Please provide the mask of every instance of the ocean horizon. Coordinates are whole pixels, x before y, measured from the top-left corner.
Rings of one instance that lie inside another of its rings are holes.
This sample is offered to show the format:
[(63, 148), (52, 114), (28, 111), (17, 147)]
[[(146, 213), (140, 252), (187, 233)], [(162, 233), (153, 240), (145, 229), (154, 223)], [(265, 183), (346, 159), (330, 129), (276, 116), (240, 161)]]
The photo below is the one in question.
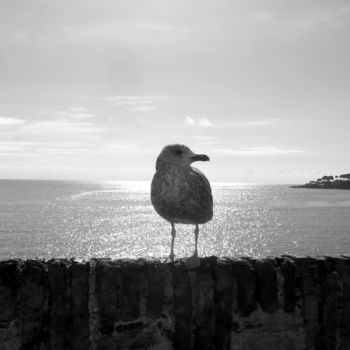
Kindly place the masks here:
[[(66, 180), (4, 180), (0, 181), (0, 259), (19, 258), (55, 258), (59, 257), (85, 259), (96, 257), (125, 258), (166, 258), (170, 251), (170, 225), (155, 212), (150, 201), (150, 181), (88, 181)], [(212, 221), (200, 226), (198, 249), (200, 256), (238, 257), (245, 256), (264, 257), (272, 255), (333, 255), (350, 254), (350, 219), (348, 214), (350, 207), (350, 191), (342, 190), (307, 189), (291, 189), (288, 184), (275, 185), (244, 183), (212, 183), (214, 202), (214, 216)], [(192, 255), (194, 247), (193, 225), (177, 225), (177, 235), (175, 241), (175, 257), (180, 258)]]

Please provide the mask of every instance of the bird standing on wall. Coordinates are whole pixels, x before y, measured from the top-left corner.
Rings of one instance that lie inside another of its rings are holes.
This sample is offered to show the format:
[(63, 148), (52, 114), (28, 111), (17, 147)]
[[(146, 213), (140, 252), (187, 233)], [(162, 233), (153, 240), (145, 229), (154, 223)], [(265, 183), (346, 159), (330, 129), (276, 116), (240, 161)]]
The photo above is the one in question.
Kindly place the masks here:
[(191, 166), (191, 163), (198, 161), (210, 161), (207, 155), (193, 153), (187, 146), (176, 144), (166, 146), (159, 155), (156, 162), (156, 172), (153, 178), (151, 186), (151, 200), (154, 207), (158, 214), (165, 219), (170, 222), (172, 239), (170, 257), (172, 262), (174, 259), (174, 242), (176, 233), (175, 224), (191, 224), (195, 225), (195, 248), (193, 256), (196, 260), (198, 257), (197, 247), (199, 230), (198, 224), (203, 224), (211, 220), (213, 216), (213, 201), (210, 183), (203, 173)]

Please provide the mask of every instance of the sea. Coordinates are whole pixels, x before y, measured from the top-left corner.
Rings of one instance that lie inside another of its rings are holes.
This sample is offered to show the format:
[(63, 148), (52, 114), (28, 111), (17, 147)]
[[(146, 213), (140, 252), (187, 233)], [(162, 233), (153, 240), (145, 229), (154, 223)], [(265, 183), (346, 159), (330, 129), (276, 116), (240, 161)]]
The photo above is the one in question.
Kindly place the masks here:
[[(90, 182), (68, 181), (16, 180), (0, 180), (0, 259), (23, 258), (63, 258), (88, 259), (94, 257), (115, 258), (167, 258), (170, 252), (171, 226), (154, 211), (150, 199), (150, 182)], [(267, 185), (224, 183), (213, 183), (212, 187), (214, 202), (214, 216), (212, 221), (200, 226), (198, 250), (200, 256), (239, 257), (247, 256), (260, 257), (283, 255), (309, 256), (326, 255), (350, 255), (350, 190), (334, 190), (291, 188), (287, 185)], [(192, 256), (194, 248), (194, 225), (176, 225), (177, 233), (175, 241), (175, 257), (180, 258)]]

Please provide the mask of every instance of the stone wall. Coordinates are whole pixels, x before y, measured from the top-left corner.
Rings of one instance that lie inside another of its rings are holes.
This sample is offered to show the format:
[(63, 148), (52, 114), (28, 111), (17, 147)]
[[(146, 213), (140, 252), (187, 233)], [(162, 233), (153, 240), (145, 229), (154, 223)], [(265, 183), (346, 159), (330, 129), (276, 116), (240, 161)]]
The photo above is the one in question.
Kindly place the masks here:
[(47, 261), (39, 260), (9, 260), (0, 262), (0, 349), (102, 349), (223, 349), (228, 350), (273, 349), (350, 349), (350, 257), (299, 258), (283, 256), (258, 260), (254, 259), (219, 259), (212, 257), (202, 259), (199, 267), (191, 269), (181, 260), (174, 263), (162, 263), (158, 261), (93, 259), (87, 262), (55, 259)]

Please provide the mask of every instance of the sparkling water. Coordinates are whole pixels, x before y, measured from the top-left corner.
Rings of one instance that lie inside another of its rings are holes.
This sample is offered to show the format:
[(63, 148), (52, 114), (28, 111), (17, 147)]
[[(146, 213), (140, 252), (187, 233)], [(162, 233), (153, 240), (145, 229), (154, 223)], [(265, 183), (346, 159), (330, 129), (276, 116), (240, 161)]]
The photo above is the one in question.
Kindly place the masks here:
[[(0, 180), (0, 259), (15, 258), (51, 257), (82, 258), (87, 259), (93, 257), (132, 258), (168, 257), (170, 250), (171, 226), (154, 211), (150, 201), (150, 183), (140, 182), (95, 182)], [(263, 257), (269, 255), (291, 254), (296, 255), (334, 255), (350, 253), (350, 190), (292, 189), (285, 185), (268, 186), (245, 184), (213, 184), (214, 216), (212, 221), (200, 227), (198, 250), (200, 256), (228, 256), (232, 257), (247, 256)], [(194, 225), (176, 225), (177, 235), (175, 241), (175, 257), (189, 257), (194, 251)]]

